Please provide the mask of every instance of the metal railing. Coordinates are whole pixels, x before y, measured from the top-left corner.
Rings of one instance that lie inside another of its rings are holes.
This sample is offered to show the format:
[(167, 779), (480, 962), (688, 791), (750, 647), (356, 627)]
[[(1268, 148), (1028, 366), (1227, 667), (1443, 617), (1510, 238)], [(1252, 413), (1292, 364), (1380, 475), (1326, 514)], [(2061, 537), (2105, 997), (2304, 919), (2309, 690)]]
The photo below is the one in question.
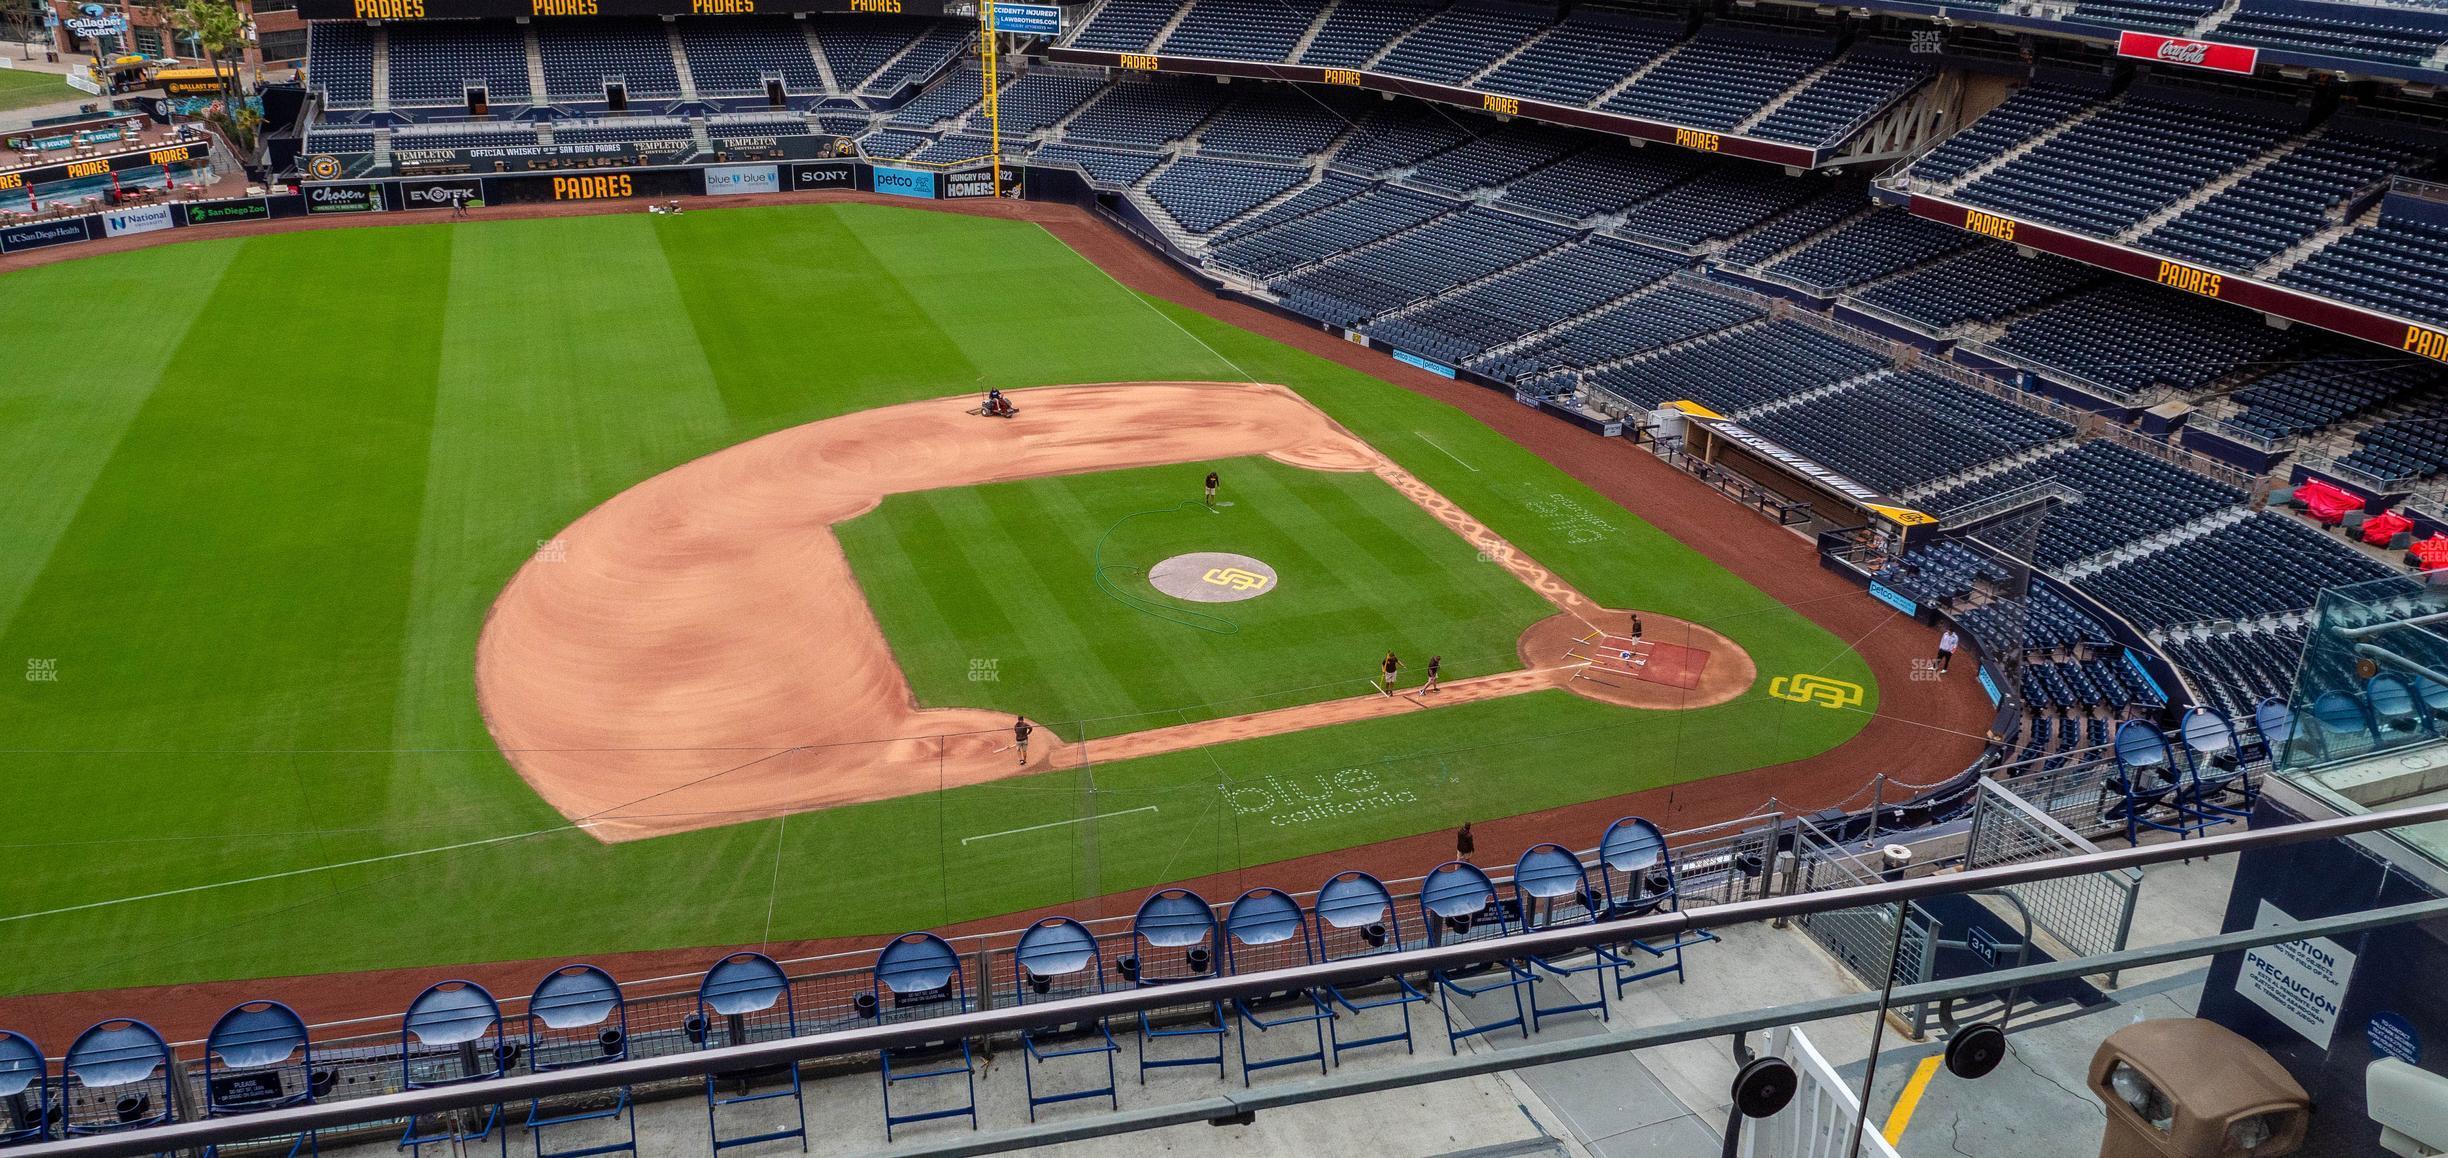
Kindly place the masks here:
[[(2128, 869), (2039, 881), (2007, 888), (2038, 927), (2078, 957), (2109, 955), (2127, 946), (2143, 879), (2139, 870)], [(2034, 805), (2001, 788), (1995, 781), (1980, 782), (1966, 841), (1965, 867), (1972, 868), (2083, 856), (2098, 851), (2097, 846)], [(2106, 974), (2107, 985), (2116, 985), (2116, 974)]]
[[(1801, 895), (1769, 896), (1693, 910), (1540, 930), (1261, 972), (1204, 977), (1151, 989), (1132, 989), (921, 1020), (890, 1023), (454, 1085), (33, 1145), (15, 1152), (42, 1158), (117, 1158), (531, 1100), (857, 1056), (947, 1040), (1015, 1034), (1023, 1029), (1386, 977), (1457, 970), (1535, 956), (1552, 958), (1635, 940), (1661, 943), (1705, 930), (2011, 887), (2059, 878), (2345, 837), (2448, 820), (2446, 803), (2092, 853), (2067, 860), (2001, 865), (1954, 874), (1874, 882)], [(1866, 993), (1584, 1036), (1533, 1041), (1516, 1048), (1385, 1068), (1046, 1125), (965, 1136), (903, 1152), (933, 1155), (978, 1154), (1201, 1121), (1234, 1121), (1259, 1110), (1577, 1059), (2036, 984), (2051, 980), (2421, 920), (2448, 913), (2446, 898), (2334, 917), (2233, 932), (2095, 959), (2079, 959), (1900, 987), (1893, 994)]]

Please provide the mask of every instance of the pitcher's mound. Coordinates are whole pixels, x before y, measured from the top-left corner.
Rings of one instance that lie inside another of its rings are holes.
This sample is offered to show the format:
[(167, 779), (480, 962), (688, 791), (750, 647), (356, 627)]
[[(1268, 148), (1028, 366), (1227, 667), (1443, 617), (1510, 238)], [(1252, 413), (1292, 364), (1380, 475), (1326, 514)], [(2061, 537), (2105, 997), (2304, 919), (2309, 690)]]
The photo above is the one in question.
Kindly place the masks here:
[(1220, 552), (1197, 552), (1171, 557), (1155, 565), (1148, 573), (1149, 582), (1160, 592), (1183, 600), (1204, 603), (1236, 602), (1253, 598), (1273, 590), (1279, 580), (1273, 568), (1260, 560), (1240, 554)]

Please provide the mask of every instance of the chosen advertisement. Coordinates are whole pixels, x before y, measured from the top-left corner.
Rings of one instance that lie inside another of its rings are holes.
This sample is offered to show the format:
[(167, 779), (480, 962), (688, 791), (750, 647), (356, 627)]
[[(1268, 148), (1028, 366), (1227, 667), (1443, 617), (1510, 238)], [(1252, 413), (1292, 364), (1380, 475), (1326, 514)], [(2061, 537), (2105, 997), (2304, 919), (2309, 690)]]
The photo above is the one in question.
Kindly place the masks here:
[(305, 192), (307, 211), (314, 214), (333, 213), (365, 213), (380, 210), (380, 187), (370, 183), (354, 185), (332, 185), (314, 186)]
[(91, 218), (80, 217), (11, 227), (0, 231), (0, 253), (12, 253), (86, 241), (91, 238)]
[(399, 206), (406, 210), (447, 209), (464, 202), (481, 198), (481, 183), (475, 178), (441, 179), (428, 178), (401, 182), (397, 186), (399, 190)]
[(852, 189), (856, 187), (856, 165), (848, 161), (804, 162), (787, 166), (793, 190)]
[(705, 192), (709, 195), (737, 195), (774, 193), (781, 191), (781, 179), (779, 167), (774, 165), (728, 165), (708, 167), (704, 170)]
[(170, 207), (166, 205), (150, 205), (129, 208), (106, 213), (101, 218), (105, 236), (118, 237), (170, 229), (174, 224)]
[(882, 166), (872, 166), (872, 188), (875, 193), (927, 199), (935, 199), (937, 195), (937, 178), (934, 172)]
[(185, 203), (177, 207), (187, 226), (197, 226), (233, 222), (265, 220), (271, 217), (269, 205), (261, 197), (227, 201)]

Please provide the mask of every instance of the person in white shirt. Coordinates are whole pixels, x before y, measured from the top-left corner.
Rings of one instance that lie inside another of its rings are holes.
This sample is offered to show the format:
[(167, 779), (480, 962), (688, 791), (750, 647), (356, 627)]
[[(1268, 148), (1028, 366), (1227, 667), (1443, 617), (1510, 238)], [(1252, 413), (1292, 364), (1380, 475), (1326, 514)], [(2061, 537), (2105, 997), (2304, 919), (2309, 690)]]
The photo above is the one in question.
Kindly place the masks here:
[(1945, 674), (1949, 669), (1952, 657), (1960, 645), (1960, 637), (1953, 628), (1949, 627), (1942, 634), (1939, 641), (1936, 662), (1938, 671)]

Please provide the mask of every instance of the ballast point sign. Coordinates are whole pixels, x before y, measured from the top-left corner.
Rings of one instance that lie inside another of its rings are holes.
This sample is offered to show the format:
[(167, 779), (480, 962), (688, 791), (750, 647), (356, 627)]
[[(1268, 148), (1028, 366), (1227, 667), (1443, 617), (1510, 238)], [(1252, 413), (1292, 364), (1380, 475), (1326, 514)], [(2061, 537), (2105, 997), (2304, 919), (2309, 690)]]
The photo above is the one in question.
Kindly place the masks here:
[(2244, 46), (2186, 39), (2145, 32), (2125, 31), (2120, 33), (2119, 56), (2248, 75), (2255, 71), (2259, 49)]

